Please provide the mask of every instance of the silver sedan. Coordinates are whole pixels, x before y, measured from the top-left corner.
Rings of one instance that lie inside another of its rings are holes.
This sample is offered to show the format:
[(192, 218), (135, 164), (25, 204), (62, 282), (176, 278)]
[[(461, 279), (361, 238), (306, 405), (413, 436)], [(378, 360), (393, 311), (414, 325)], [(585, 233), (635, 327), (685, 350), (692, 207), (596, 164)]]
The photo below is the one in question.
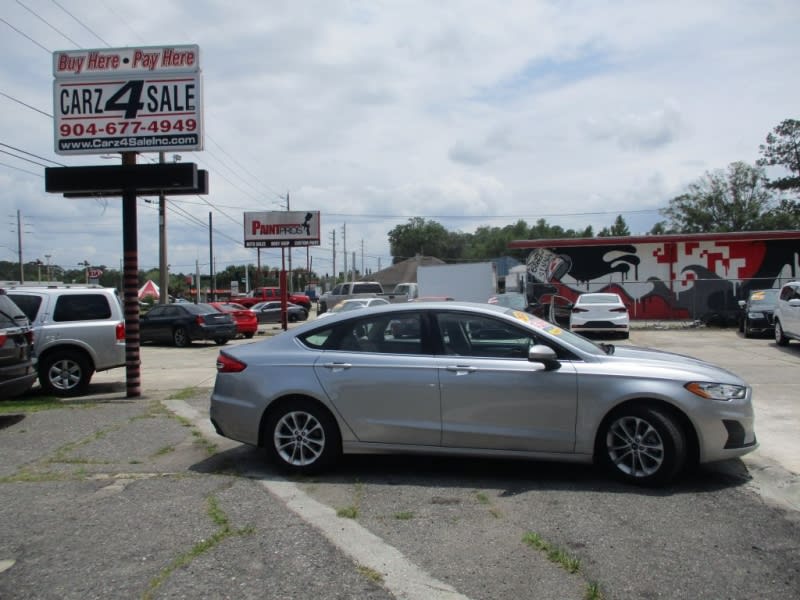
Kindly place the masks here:
[(750, 387), (735, 374), (694, 358), (647, 349), (595, 343), (521, 311), (487, 304), (434, 303), (396, 304), (343, 313), (321, 321), (312, 321), (261, 342), (221, 350), (209, 416), (220, 435), (265, 448), (272, 461), (289, 472), (309, 473), (331, 466), (342, 453), (417, 453), (553, 460), (597, 463), (624, 480), (649, 486), (674, 480), (690, 463), (718, 461), (743, 455), (757, 448)]

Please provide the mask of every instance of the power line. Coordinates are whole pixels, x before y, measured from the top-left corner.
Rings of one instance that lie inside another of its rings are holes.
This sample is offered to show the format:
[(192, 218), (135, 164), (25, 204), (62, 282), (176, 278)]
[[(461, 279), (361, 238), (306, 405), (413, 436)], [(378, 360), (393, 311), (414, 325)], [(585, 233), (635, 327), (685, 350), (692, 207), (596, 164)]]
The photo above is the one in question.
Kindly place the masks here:
[(17, 28), (12, 25), (7, 21), (0, 16), (0, 20), (4, 23), (10, 28), (20, 35), (21, 35), (45, 51), (49, 54), (52, 54), (52, 51), (47, 48), (23, 32)]
[(80, 45), (60, 30), (54, 26), (42, 17), (32, 9), (27, 6), (20, 1), (22, 0), (16, 0), (17, 4), (26, 10), (43, 23), (77, 47), (80, 48)]
[(96, 38), (108, 47), (111, 45), (107, 42), (94, 31), (65, 8), (56, 0), (50, 0), (74, 20)]
[(52, 119), (53, 115), (37, 108), (22, 101), (1, 91), (0, 90), (0, 95), (1, 95), (28, 108), (35, 111), (40, 113)]

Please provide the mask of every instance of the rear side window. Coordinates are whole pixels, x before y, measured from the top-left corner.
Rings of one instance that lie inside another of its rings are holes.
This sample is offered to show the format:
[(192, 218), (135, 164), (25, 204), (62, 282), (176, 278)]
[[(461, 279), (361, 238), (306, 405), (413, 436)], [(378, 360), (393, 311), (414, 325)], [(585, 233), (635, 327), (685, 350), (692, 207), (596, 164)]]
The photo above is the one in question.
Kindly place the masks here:
[(98, 294), (61, 295), (57, 300), (53, 315), (53, 320), (57, 322), (95, 320), (110, 318), (112, 313), (106, 296)]
[(354, 283), (353, 293), (383, 293), (382, 285), (375, 283)]
[(33, 323), (38, 312), (42, 301), (41, 297), (33, 295), (21, 294), (9, 294), (9, 296), (14, 302), (25, 314), (31, 323)]

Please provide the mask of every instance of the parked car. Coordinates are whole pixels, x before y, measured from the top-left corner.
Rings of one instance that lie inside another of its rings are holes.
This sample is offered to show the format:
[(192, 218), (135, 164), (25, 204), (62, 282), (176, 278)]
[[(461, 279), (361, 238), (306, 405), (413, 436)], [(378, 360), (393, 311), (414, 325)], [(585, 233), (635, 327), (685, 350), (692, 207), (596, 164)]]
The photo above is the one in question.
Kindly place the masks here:
[[(695, 358), (624, 345), (598, 344), (524, 312), (494, 305), (450, 302), (392, 304), (311, 321), (273, 338), (220, 351), (210, 409), (210, 420), (220, 435), (266, 449), (271, 460), (289, 472), (309, 473), (332, 466), (343, 453), (421, 453), (441, 455), (482, 456), (598, 463), (623, 480), (641, 484), (661, 484), (676, 478), (688, 465), (735, 458), (756, 449), (751, 387), (735, 374)], [(392, 336), (394, 322), (416, 320), (416, 336)]]
[(186, 347), (196, 340), (212, 340), (219, 345), (223, 345), (236, 336), (237, 330), (236, 324), (231, 314), (221, 312), (208, 304), (179, 303), (181, 304), (157, 304), (140, 318), (140, 342), (150, 342), (171, 343), (178, 347)]
[[(270, 301), (256, 304), (252, 308), (257, 317), (259, 323), (281, 323), (281, 301)], [(287, 321), (292, 322), (303, 321), (307, 319), (308, 313), (304, 307), (291, 303), (287, 303)]]
[(487, 300), (487, 303), (523, 311), (528, 311), (529, 307), (525, 294), (517, 292), (506, 292), (506, 293), (494, 295)]
[(775, 308), (780, 290), (776, 288), (751, 291), (747, 299), (738, 301), (741, 309), (739, 317), (739, 330), (748, 338), (758, 334), (773, 334), (774, 330), (773, 320)]
[(774, 311), (774, 335), (776, 343), (781, 346), (787, 345), (791, 339), (800, 340), (800, 281), (794, 281), (786, 284), (781, 287), (776, 305)]
[(229, 302), (211, 302), (210, 305), (218, 311), (231, 314), (235, 322), (237, 334), (242, 335), (247, 339), (253, 338), (258, 328), (258, 320), (255, 312), (237, 303)]
[(323, 318), (340, 313), (367, 307), (385, 305), (390, 304), (389, 301), (382, 298), (374, 297), (370, 298), (354, 298), (343, 300), (341, 301), (328, 311), (317, 316), (318, 319)]
[(32, 286), (18, 285), (7, 289), (8, 295), (26, 315), (32, 324), (34, 336), (34, 349), (38, 362), (37, 368), (40, 385), (47, 393), (62, 396), (84, 395), (95, 372), (121, 367), (126, 365), (125, 322), (121, 303), (115, 289), (89, 285)]
[(25, 393), (31, 388), (36, 379), (35, 360), (33, 350), (33, 331), (27, 317), (22, 311), (8, 296), (4, 290), (0, 288), (0, 400), (15, 397)]
[(629, 336), (630, 321), (628, 309), (618, 294), (614, 293), (584, 293), (578, 297), (571, 309), (569, 325), (570, 331), (581, 333), (617, 334), (626, 340)]

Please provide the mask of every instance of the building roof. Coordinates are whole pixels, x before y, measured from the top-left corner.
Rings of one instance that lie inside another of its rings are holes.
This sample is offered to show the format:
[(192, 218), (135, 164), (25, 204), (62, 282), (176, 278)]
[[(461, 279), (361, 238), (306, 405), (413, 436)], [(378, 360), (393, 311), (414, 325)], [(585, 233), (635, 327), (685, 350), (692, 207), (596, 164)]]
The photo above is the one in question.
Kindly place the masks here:
[(444, 264), (446, 262), (434, 257), (417, 255), (413, 257), (392, 265), (370, 275), (369, 279), (380, 282), (385, 288), (393, 288), (397, 283), (417, 282), (417, 268), (421, 265), (425, 266), (439, 264)]

